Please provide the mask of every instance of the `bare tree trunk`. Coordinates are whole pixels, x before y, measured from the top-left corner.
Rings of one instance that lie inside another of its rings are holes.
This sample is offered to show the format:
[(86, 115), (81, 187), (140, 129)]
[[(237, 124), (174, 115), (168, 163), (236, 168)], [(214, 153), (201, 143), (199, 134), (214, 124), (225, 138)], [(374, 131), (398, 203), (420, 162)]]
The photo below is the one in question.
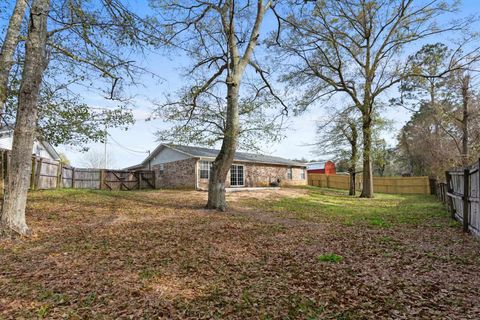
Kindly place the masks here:
[(468, 131), (469, 113), (469, 109), (468, 111), (470, 92), (469, 93), (470, 81), (470, 76), (467, 74), (462, 77), (462, 88), (461, 86), (462, 94), (463, 113), (462, 122), (462, 165), (466, 168), (469, 164), (469, 145), (468, 147), (469, 140)]
[[(225, 196), (225, 181), (233, 161), (238, 142), (239, 128), (239, 113), (238, 106), (240, 83), (246, 67), (251, 62), (250, 60), (257, 43), (261, 24), (266, 11), (271, 5), (270, 0), (264, 8), (263, 4), (263, 0), (257, 0), (257, 13), (248, 44), (242, 57), (240, 56), (237, 44), (237, 36), (235, 32), (235, 0), (230, 0), (225, 3), (226, 9), (222, 16), (222, 22), (225, 34), (228, 39), (227, 43), (228, 47), (229, 59), (228, 73), (226, 81), (227, 87), (227, 105), (226, 126), (220, 152), (213, 163), (209, 182), (207, 208), (225, 211), (227, 207)], [(226, 15), (228, 11), (228, 19)]]
[(239, 89), (240, 85), (239, 81), (228, 81), (227, 106), (227, 122), (225, 134), (220, 152), (213, 163), (209, 182), (208, 193), (208, 201), (206, 207), (210, 209), (215, 209), (225, 211), (227, 207), (225, 195), (225, 182), (229, 171), (233, 161), (238, 140), (239, 126), (238, 100), (239, 96)]
[(350, 169), (349, 175), (350, 179), (349, 194), (351, 196), (355, 196), (356, 192), (356, 174), (355, 170)]
[[(9, 23), (0, 53), (0, 113), (3, 113), (5, 104), (8, 96), (8, 80), (10, 71), (14, 63), (14, 53), (18, 43), (19, 39), (21, 26), (26, 9), (27, 4), (27, 0), (17, 0), (11, 17)], [(1, 122), (0, 126), (2, 126)]]
[(350, 178), (349, 195), (351, 196), (355, 196), (356, 194), (356, 166), (358, 158), (358, 147), (357, 145), (358, 139), (357, 124), (353, 122), (350, 122), (349, 125), (351, 132), (350, 143), (351, 147), (351, 151), (350, 166), (349, 170)]
[(360, 197), (365, 198), (373, 198), (374, 195), (373, 190), (373, 178), (371, 157), (372, 139), (371, 125), (372, 123), (371, 115), (367, 111), (362, 114), (362, 122), (363, 144), (363, 188)]
[(6, 185), (1, 218), (1, 227), (5, 230), (11, 230), (25, 236), (29, 232), (25, 216), (25, 211), (31, 166), (31, 160), (36, 128), (39, 92), (46, 63), (47, 16), (50, 6), (50, 0), (34, 0), (30, 12), (28, 32), (25, 54), (25, 61), (18, 101), (18, 108), (11, 155), (11, 166)]

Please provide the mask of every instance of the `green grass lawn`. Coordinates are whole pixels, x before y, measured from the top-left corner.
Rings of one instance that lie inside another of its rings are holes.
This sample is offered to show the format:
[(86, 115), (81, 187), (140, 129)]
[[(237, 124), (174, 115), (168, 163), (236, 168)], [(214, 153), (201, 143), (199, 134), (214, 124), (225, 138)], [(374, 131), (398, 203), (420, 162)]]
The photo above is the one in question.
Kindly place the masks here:
[(433, 196), (419, 195), (408, 195), (376, 194), (375, 199), (366, 199), (349, 196), (347, 192), (343, 190), (307, 187), (308, 193), (300, 197), (286, 197), (269, 201), (258, 202), (252, 199), (248, 204), (260, 209), (280, 213), (286, 217), (315, 222), (331, 222), (349, 225), (360, 224), (378, 227), (387, 227), (398, 224), (407, 224), (414, 225), (423, 223), (447, 216), (444, 207)]
[(439, 203), (432, 196), (398, 195), (377, 195), (375, 199), (361, 199), (347, 196), (345, 191), (309, 187), (264, 191), (232, 193), (228, 195), (230, 206), (226, 213), (205, 210), (206, 192), (159, 190), (123, 192), (80, 190), (35, 191), (29, 194), (27, 220), (34, 233), (30, 239), (0, 239), (0, 319), (272, 319), (436, 319), (477, 318), (480, 308), (480, 242), (469, 235), (463, 234), (458, 224), (452, 221)]

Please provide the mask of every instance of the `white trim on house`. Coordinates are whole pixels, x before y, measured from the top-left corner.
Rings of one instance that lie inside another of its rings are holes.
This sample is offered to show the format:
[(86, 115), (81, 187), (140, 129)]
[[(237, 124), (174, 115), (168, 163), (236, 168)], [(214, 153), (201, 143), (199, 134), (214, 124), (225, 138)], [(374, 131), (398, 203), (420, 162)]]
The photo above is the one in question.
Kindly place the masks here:
[[(245, 164), (236, 162), (231, 165), (229, 170), (227, 174), (227, 178), (229, 182), (230, 187), (233, 188), (238, 188), (245, 187), (246, 175), (246, 170), (247, 166)], [(210, 171), (213, 160), (208, 160), (205, 158), (201, 158), (203, 159), (198, 159), (196, 163), (195, 184), (198, 190), (199, 188), (200, 190), (200, 180), (209, 180), (210, 178)], [(231, 168), (233, 166), (242, 167), (242, 184), (232, 185), (231, 180), (232, 182), (231, 175), (232, 173)], [(202, 166), (201, 162), (205, 162), (209, 164), (208, 174), (208, 178), (202, 178), (201, 175), (202, 168), (200, 167)]]

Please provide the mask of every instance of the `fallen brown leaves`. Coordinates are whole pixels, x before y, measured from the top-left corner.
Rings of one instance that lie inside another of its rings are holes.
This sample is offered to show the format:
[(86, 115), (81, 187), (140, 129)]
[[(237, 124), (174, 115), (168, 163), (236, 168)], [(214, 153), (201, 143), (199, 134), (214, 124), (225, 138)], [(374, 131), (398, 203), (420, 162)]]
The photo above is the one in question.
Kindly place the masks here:
[[(464, 235), (444, 216), (415, 225), (401, 224), (386, 228), (354, 224), (301, 220), (273, 211), (260, 211), (244, 204), (251, 198), (262, 200), (305, 195), (305, 190), (288, 189), (277, 193), (232, 193), (232, 206), (226, 214), (203, 210), (206, 193), (187, 191), (109, 192), (78, 191), (36, 192), (31, 194), (28, 211), (29, 225), (37, 233), (34, 237), (20, 241), (3, 240), (0, 245), (0, 318), (99, 319), (133, 318), (222, 319), (416, 319), (476, 319), (480, 314), (480, 243), (470, 236)], [(325, 253), (334, 253), (344, 258), (339, 263), (320, 262), (316, 257)]]

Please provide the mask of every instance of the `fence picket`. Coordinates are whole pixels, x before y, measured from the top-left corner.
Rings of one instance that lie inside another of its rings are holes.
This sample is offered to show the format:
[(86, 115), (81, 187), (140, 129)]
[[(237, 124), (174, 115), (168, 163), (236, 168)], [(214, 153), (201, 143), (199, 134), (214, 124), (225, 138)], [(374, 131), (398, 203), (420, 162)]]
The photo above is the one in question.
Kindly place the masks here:
[[(32, 156), (32, 167), (30, 177), (30, 190), (66, 188), (100, 189), (107, 188), (111, 190), (155, 189), (155, 175), (154, 171), (148, 170), (139, 171), (117, 170), (94, 169), (88, 168), (77, 168), (63, 165), (58, 161)], [(3, 191), (5, 182), (8, 177), (10, 150), (0, 149), (0, 190)]]
[[(453, 219), (460, 221), (464, 232), (471, 232), (475, 235), (480, 236), (480, 158), (476, 164), (462, 169), (453, 169), (445, 172), (446, 180), (446, 185), (445, 196), (441, 196), (440, 199), (446, 206), (450, 212)], [(442, 188), (437, 188), (437, 192), (444, 192), (438, 190)]]
[(463, 178), (463, 219), (463, 230), (464, 232), (468, 232), (469, 228), (469, 191), (470, 170), (465, 168)]
[[(430, 181), (428, 177), (374, 177), (373, 180), (374, 190), (381, 193), (406, 194), (431, 194)], [(350, 185), (350, 178), (346, 175), (330, 175), (313, 173), (308, 173), (308, 185), (330, 188), (343, 189), (348, 190)], [(362, 178), (357, 176), (356, 183), (356, 190), (362, 190)]]

